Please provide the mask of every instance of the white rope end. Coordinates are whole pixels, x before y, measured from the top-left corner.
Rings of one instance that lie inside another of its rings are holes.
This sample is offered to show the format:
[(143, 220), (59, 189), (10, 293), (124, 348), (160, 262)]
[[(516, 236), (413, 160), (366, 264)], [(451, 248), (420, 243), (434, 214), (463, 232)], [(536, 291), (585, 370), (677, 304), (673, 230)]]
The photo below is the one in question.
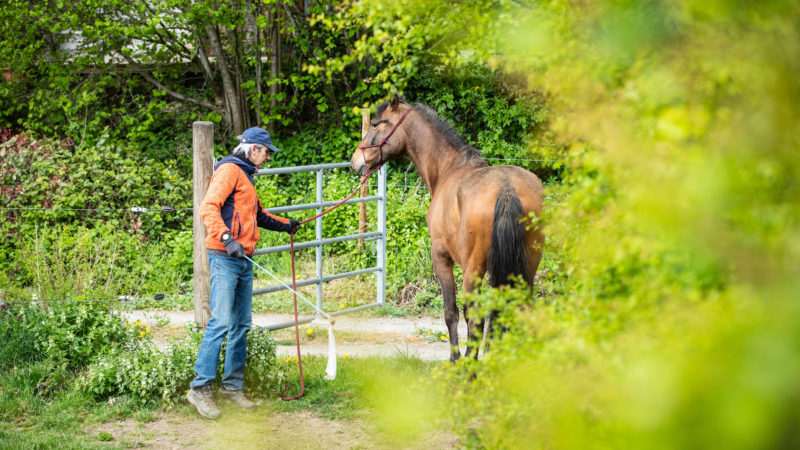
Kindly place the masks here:
[(324, 379), (329, 380), (335, 380), (337, 372), (337, 358), (335, 338), (333, 332), (333, 325), (336, 321), (331, 318), (327, 319), (317, 318), (311, 322), (312, 325), (316, 325), (328, 328), (328, 340), (329, 338), (328, 347), (328, 359)]

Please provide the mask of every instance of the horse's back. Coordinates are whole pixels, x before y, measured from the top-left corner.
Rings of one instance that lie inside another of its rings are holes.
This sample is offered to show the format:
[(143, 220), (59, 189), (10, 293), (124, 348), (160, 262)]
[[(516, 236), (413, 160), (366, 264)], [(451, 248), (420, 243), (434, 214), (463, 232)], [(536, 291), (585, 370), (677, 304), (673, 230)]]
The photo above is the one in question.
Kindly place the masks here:
[(538, 216), (541, 212), (543, 204), (543, 186), (541, 181), (534, 173), (519, 167), (506, 165), (485, 167), (474, 170), (472, 174), (466, 175), (459, 180), (458, 196), (462, 207), (466, 212), (472, 210), (471, 214), (483, 215), (487, 203), (492, 206), (492, 217), (494, 202), (501, 189), (509, 185), (515, 192), (522, 204), (523, 210), (527, 213), (533, 212)]

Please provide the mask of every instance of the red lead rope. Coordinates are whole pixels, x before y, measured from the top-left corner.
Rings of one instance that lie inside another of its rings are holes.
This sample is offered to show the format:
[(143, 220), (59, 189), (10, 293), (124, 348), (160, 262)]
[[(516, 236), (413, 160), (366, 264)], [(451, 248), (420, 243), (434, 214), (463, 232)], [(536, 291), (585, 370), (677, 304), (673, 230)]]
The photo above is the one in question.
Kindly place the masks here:
[[(301, 388), (300, 393), (291, 397), (281, 397), (281, 400), (288, 401), (300, 398), (304, 393), (304, 381), (301, 355), (299, 337), (299, 323), (297, 303), (295, 263), (294, 242), (294, 237), (295, 229), (290, 232), (290, 247), (292, 278), (292, 288), (295, 292), (293, 296), (296, 338), (297, 354)], [(316, 219), (332, 211), (340, 206), (355, 195), (358, 190), (363, 186), (371, 175), (382, 166), (378, 166), (370, 171), (364, 176), (359, 184), (350, 195), (328, 209), (310, 218), (301, 221), (298, 227), (301, 225)], [(282, 395), (287, 391), (289, 387), (287, 383)]]
[[(379, 144), (364, 146), (360, 146), (356, 149), (361, 149), (365, 165), (367, 168), (365, 149), (378, 147), (380, 153), (377, 167), (367, 172), (359, 184), (350, 195), (328, 209), (310, 218), (301, 221), (298, 226), (316, 219), (328, 213), (337, 208), (354, 196), (359, 189), (364, 185), (370, 176), (382, 166), (383, 162), (382, 148), (404, 120), (414, 108), (410, 107), (409, 108), (391, 130), (388, 134)], [(292, 277), (292, 283), (294, 306), (296, 340), (298, 364), (301, 387), (300, 393), (295, 396), (289, 397), (281, 397), (282, 400), (287, 401), (299, 398), (304, 394), (304, 380), (302, 368), (302, 363), (299, 338), (299, 323), (297, 305), (294, 240), (294, 234), (295, 230), (290, 231), (290, 246)], [(289, 389), (287, 384), (282, 395)]]

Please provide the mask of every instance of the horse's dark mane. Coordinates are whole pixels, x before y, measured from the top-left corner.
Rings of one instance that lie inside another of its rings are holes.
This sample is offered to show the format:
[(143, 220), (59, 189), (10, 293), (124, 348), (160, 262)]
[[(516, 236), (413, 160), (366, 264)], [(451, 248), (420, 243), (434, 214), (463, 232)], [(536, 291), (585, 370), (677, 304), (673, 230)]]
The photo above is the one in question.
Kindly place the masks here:
[[(440, 117), (438, 113), (426, 104), (422, 103), (416, 103), (413, 107), (423, 118), (427, 122), (437, 131), (443, 136), (450, 145), (465, 156), (465, 164), (472, 164), (480, 166), (487, 165), (480, 151), (476, 148), (469, 145), (447, 121)], [(388, 100), (379, 105), (376, 112), (376, 116), (380, 116), (389, 105)], [(405, 100), (401, 98), (401, 101), (405, 102)]]
[(485, 165), (481, 152), (476, 148), (469, 145), (448, 122), (439, 116), (437, 112), (428, 106), (422, 103), (416, 103), (414, 106), (415, 110), (437, 131), (442, 134), (450, 145), (464, 154), (467, 163), (481, 163)]

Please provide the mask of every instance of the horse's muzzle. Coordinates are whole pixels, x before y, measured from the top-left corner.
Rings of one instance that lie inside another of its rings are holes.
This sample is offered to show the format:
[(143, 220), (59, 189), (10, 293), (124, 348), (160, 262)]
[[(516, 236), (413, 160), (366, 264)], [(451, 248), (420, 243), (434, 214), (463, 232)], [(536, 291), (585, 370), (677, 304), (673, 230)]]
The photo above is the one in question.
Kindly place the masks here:
[(351, 159), (351, 166), (352, 170), (358, 174), (358, 175), (363, 176), (366, 174), (368, 169), (366, 163), (363, 150), (362, 149), (359, 153), (358, 149), (354, 154)]

